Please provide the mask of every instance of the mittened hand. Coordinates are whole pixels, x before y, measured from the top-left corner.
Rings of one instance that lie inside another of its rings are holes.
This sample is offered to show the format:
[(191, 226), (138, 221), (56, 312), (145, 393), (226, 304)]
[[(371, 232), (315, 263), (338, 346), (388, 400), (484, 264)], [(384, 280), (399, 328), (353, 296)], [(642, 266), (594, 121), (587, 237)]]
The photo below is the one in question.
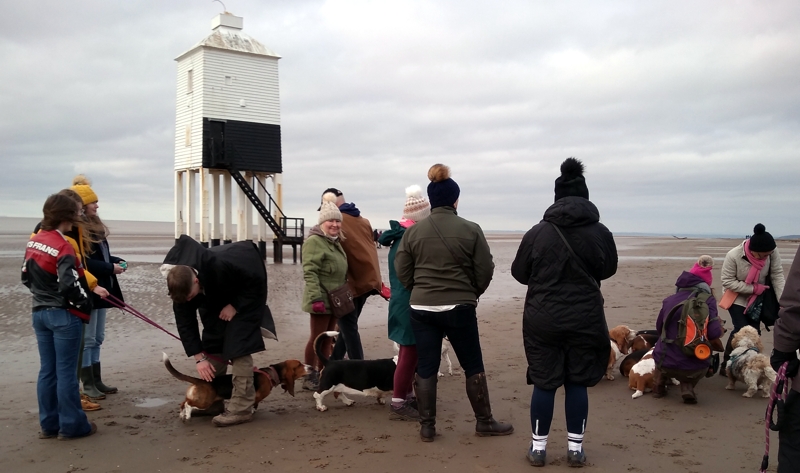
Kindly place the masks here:
[(769, 286), (757, 283), (753, 283), (754, 289), (754, 294), (759, 295), (760, 295), (769, 288)]
[(318, 301), (312, 303), (312, 309), (314, 313), (324, 313), (325, 311), (325, 306), (324, 302), (320, 301)]

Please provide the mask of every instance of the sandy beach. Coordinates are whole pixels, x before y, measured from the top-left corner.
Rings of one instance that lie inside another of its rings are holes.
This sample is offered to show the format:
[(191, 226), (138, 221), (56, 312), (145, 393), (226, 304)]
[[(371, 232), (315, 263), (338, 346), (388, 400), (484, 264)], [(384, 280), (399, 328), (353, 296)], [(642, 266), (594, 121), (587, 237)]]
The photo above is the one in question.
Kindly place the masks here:
[[(328, 412), (316, 412), (311, 394), (297, 386), (296, 398), (276, 389), (260, 406), (253, 422), (225, 429), (215, 428), (208, 417), (196, 417), (184, 424), (178, 417), (178, 407), (187, 386), (168, 375), (160, 359), (165, 351), (179, 370), (194, 374), (194, 363), (186, 358), (180, 343), (129, 315), (110, 309), (102, 355), (105, 381), (121, 390), (100, 403), (104, 409), (87, 414), (100, 427), (96, 436), (71, 442), (36, 439), (39, 431), (35, 387), (39, 366), (37, 347), (30, 321), (30, 295), (18, 281), (26, 232), (4, 231), (0, 236), (0, 341), (5, 362), (0, 394), (0, 459), (6, 472), (86, 472), (353, 471), (386, 472), (416, 471), (498, 472), (531, 470), (524, 456), (530, 437), (529, 405), (532, 388), (525, 383), (526, 362), (522, 345), (521, 316), (526, 288), (513, 280), (509, 270), (522, 234), (488, 235), (496, 266), (493, 282), (478, 308), (482, 344), (495, 418), (515, 424), (513, 436), (484, 439), (474, 436), (474, 418), (465, 393), (463, 375), (447, 376), (439, 382), (436, 442), (420, 443), (417, 424), (390, 420), (388, 409), (369, 398), (358, 398), (352, 408), (330, 399)], [(683, 405), (674, 389), (664, 400), (647, 395), (633, 401), (625, 378), (602, 382), (590, 390), (590, 411), (584, 444), (591, 472), (704, 472), (757, 471), (764, 449), (764, 398), (742, 399), (743, 387), (734, 392), (724, 390), (726, 379), (718, 376), (701, 381), (697, 389), (698, 405)], [(739, 240), (617, 237), (620, 262), (617, 275), (602, 284), (608, 325), (626, 324), (635, 329), (652, 329), (662, 300), (674, 290), (674, 280), (702, 253), (715, 257), (714, 288), (720, 294), (719, 269), (725, 254)], [(135, 225), (118, 230), (112, 225), (111, 252), (128, 260), (130, 269), (119, 278), (127, 302), (171, 331), (175, 328), (165, 284), (156, 267), (174, 240), (169, 231), (135, 231)], [(291, 358), (301, 359), (308, 334), (308, 316), (300, 310), (302, 271), (299, 264), (268, 264), (269, 303), (275, 318), (279, 341), (267, 341), (267, 350), (254, 356), (259, 367)], [(359, 323), (367, 359), (393, 356), (386, 330), (387, 303), (375, 296), (368, 301)], [(558, 395), (548, 449), (547, 471), (565, 471), (567, 448), (562, 389)], [(778, 247), (787, 271), (798, 246), (797, 241), (779, 241)], [(776, 471), (777, 436), (773, 434), (770, 471)], [(379, 250), (383, 275), (388, 281), (387, 249)], [(765, 349), (772, 348), (772, 333), (764, 332)]]

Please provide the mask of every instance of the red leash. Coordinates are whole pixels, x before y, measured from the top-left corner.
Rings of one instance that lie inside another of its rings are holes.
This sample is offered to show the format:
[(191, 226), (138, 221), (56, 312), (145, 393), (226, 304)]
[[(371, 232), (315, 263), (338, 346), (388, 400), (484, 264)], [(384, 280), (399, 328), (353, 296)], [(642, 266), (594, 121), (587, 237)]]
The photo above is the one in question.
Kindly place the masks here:
[[(115, 307), (134, 316), (139, 319), (162, 331), (175, 339), (181, 341), (180, 337), (172, 333), (125, 302), (110, 294), (105, 300)], [(224, 360), (214, 355), (208, 353), (204, 351), (203, 354), (207, 357), (223, 364), (232, 365), (232, 362)], [(261, 370), (253, 366), (253, 371), (266, 375), (270, 380), (274, 387), (275, 383), (273, 377)]]
[[(765, 453), (763, 457), (759, 473), (766, 473), (769, 461), (770, 434), (770, 430), (778, 431), (780, 428), (781, 418), (783, 414), (783, 408), (788, 392), (788, 381), (785, 374), (789, 362), (784, 362), (781, 366), (777, 373), (776, 380), (772, 385), (770, 399), (766, 412), (765, 419), (765, 434), (766, 440)], [(778, 419), (777, 423), (773, 421), (774, 408), (778, 407)]]

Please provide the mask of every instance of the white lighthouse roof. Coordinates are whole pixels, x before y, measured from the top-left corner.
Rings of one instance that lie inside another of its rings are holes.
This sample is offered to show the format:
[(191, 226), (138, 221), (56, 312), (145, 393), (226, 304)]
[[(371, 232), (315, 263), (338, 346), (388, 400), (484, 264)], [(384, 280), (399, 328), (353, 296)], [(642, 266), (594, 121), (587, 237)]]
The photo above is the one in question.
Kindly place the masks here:
[(281, 58), (278, 54), (268, 48), (260, 42), (251, 37), (242, 31), (243, 25), (243, 18), (226, 12), (218, 15), (212, 21), (212, 33), (175, 59), (178, 60), (200, 47), (207, 47), (277, 58)]

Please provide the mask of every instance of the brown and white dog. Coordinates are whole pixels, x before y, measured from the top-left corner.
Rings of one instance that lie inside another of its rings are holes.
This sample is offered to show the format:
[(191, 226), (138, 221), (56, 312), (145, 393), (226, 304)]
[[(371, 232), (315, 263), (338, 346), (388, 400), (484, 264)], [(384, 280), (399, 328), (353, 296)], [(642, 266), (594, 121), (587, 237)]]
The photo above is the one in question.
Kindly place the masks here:
[[(218, 375), (210, 382), (181, 373), (171, 365), (168, 355), (164, 352), (163, 361), (167, 370), (177, 379), (191, 383), (186, 392), (185, 399), (181, 404), (181, 408), (179, 416), (183, 421), (188, 421), (191, 417), (193, 410), (216, 412), (221, 413), (223, 401), (231, 397), (233, 388), (232, 381), (232, 375)], [(279, 385), (291, 395), (295, 395), (294, 386), (297, 379), (301, 378), (307, 374), (304, 364), (298, 360), (287, 360), (283, 362), (271, 365), (254, 373), (255, 399), (254, 408), (271, 393), (273, 387)]]
[(658, 339), (657, 333), (653, 330), (647, 330), (643, 331), (638, 331), (633, 339), (631, 343), (631, 352), (632, 352), (644, 349), (648, 350), (654, 347)]
[(634, 338), (636, 333), (627, 326), (623, 325), (619, 325), (610, 330), (609, 329), (609, 334), (611, 349), (605, 377), (609, 380), (614, 380), (612, 373), (613, 368), (617, 362), (617, 359), (621, 361), (623, 356), (628, 354), (631, 340)]
[(654, 384), (654, 374), (656, 369), (656, 365), (652, 355), (654, 349), (650, 349), (631, 369), (629, 373), (629, 388), (635, 391), (631, 399), (635, 399), (642, 396), (645, 392), (652, 391)]
[(770, 397), (770, 390), (776, 378), (776, 373), (770, 365), (769, 357), (761, 353), (764, 349), (755, 327), (745, 326), (733, 336), (731, 357), (726, 366), (729, 382), (725, 389), (734, 390), (736, 381), (741, 381), (748, 385), (743, 397), (752, 397), (760, 388), (762, 391), (762, 397)]
[(641, 360), (646, 353), (651, 349), (642, 349), (633, 351), (625, 357), (621, 363), (619, 368), (620, 374), (625, 377), (629, 377), (630, 372), (633, 366)]

